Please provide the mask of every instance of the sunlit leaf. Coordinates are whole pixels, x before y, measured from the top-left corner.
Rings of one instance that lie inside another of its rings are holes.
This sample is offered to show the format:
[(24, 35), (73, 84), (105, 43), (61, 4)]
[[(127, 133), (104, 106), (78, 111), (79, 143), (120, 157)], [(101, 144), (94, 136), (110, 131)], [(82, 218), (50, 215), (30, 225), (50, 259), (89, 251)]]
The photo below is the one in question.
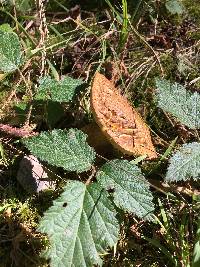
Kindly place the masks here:
[(115, 210), (107, 196), (106, 192), (102, 191), (98, 184), (94, 184), (87, 186), (81, 182), (73, 181), (68, 183), (60, 197), (53, 202), (53, 206), (46, 212), (40, 223), (38, 230), (48, 235), (50, 240), (50, 246), (44, 255), (45, 257), (50, 259), (50, 266), (55, 267), (84, 267), (101, 266), (102, 262), (100, 255), (104, 254), (108, 248), (114, 246), (118, 240), (119, 230), (119, 225), (115, 217), (116, 213)]
[(70, 77), (66, 77), (59, 81), (56, 80), (49, 77), (50, 76), (45, 76), (38, 82), (40, 83), (35, 98), (37, 100), (50, 100), (58, 102), (71, 102), (74, 97), (80, 90), (82, 85), (83, 85), (83, 81), (79, 79), (74, 79)]
[(42, 132), (40, 135), (24, 139), (23, 138), (23, 142), (27, 148), (31, 151), (31, 155), (32, 154), (41, 160), (45, 161), (52, 165), (66, 169), (64, 170), (82, 172), (88, 170), (91, 166), (91, 165), (95, 158), (95, 152), (86, 142), (87, 135), (81, 131), (77, 129), (71, 129), (67, 131), (61, 130), (54, 130), (51, 132)]
[(19, 40), (18, 36), (14, 32), (8, 31), (4, 31), (0, 30), (0, 71), (6, 72), (10, 72), (15, 71), (19, 67), (22, 62), (22, 54)]
[(166, 180), (170, 182), (177, 181), (181, 181), (181, 180), (185, 181), (191, 178), (195, 180), (199, 179), (200, 177), (200, 143), (194, 142), (192, 143), (185, 144), (170, 158), (169, 163), (169, 165), (166, 176)]
[(112, 189), (114, 202), (118, 207), (126, 211), (133, 213), (141, 218), (152, 220), (152, 213), (154, 209), (153, 198), (152, 194), (149, 188), (149, 185), (142, 174), (140, 169), (135, 165), (131, 163), (126, 160), (113, 160), (103, 165), (97, 173), (97, 177), (98, 183), (100, 183), (102, 187), (108, 189), (106, 190)]
[(179, 121), (187, 126), (192, 129), (196, 129), (200, 128), (200, 97), (199, 93), (195, 92), (196, 93), (192, 93), (185, 88), (181, 85), (177, 83), (173, 83), (173, 84), (168, 81), (164, 79), (157, 79), (156, 81), (157, 89), (156, 93), (157, 91), (156, 97), (158, 102), (158, 106), (164, 110), (165, 111), (170, 113), (178, 119)]

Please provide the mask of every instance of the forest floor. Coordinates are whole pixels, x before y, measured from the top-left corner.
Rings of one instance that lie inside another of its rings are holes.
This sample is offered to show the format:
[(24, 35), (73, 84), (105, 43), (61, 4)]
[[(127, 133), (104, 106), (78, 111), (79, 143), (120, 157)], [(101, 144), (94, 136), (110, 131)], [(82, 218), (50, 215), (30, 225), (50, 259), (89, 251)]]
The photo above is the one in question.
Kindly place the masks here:
[[(58, 168), (55, 175), (66, 179), (58, 179), (55, 189), (30, 195), (17, 180), (20, 160), (27, 152), (20, 142), (20, 134), (2, 130), (2, 125), (38, 132), (56, 128), (63, 129), (74, 127), (86, 130), (99, 155), (108, 159), (126, 157), (106, 145), (93, 135), (92, 117), (89, 98), (91, 82), (97, 70), (105, 75), (128, 99), (141, 115), (151, 130), (153, 144), (160, 156), (169, 150), (167, 155), (158, 166), (153, 162), (146, 163), (142, 161), (139, 163), (144, 173), (148, 174), (148, 179), (155, 185), (152, 189), (154, 195), (155, 213), (159, 223), (148, 222), (126, 213), (120, 231), (120, 237), (116, 249), (110, 249), (105, 257), (103, 266), (117, 266), (168, 267), (173, 266), (192, 267), (193, 255), (199, 224), (199, 182), (182, 182), (170, 186), (163, 181), (168, 164), (168, 157), (174, 147), (195, 140), (194, 133), (157, 107), (154, 99), (155, 87), (155, 78), (162, 77), (170, 81), (179, 83), (192, 92), (200, 92), (200, 0), (179, 0), (116, 1), (108, 0), (56, 1), (24, 1), (17, 0), (8, 2), (0, 0), (0, 24), (4, 27), (9, 24), (19, 37), (25, 58), (25, 62), (18, 72), (0, 73), (0, 211), (0, 267), (29, 267), (33, 266), (40, 267), (50, 266), (48, 262), (39, 255), (48, 244), (48, 238), (37, 231), (38, 224), (43, 214), (60, 194), (69, 174)], [(77, 79), (82, 79), (87, 85), (86, 89), (71, 107), (56, 104), (48, 109), (39, 104), (33, 107), (32, 103), (34, 86), (43, 75), (50, 75), (56, 79), (67, 76)]]

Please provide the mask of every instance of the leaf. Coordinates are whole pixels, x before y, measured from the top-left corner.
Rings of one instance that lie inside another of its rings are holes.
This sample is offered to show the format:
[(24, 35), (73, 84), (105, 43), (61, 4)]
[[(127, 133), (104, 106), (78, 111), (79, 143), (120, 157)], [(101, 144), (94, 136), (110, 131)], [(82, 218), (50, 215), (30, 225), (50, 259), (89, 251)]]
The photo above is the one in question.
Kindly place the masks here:
[(95, 158), (95, 152), (86, 142), (87, 135), (81, 131), (76, 129), (69, 129), (68, 131), (60, 130), (54, 130), (51, 132), (42, 132), (40, 135), (25, 139), (23, 139), (23, 142), (27, 148), (31, 151), (31, 155), (32, 154), (41, 160), (46, 161), (50, 164), (58, 167), (62, 167), (68, 171), (73, 171), (82, 172), (88, 170), (91, 166), (92, 163)]
[(102, 191), (96, 183), (88, 186), (80, 182), (74, 181), (70, 181), (59, 198), (53, 202), (53, 206), (46, 212), (40, 223), (38, 230), (49, 235), (50, 243), (50, 247), (44, 254), (46, 258), (50, 258), (50, 266), (55, 267), (72, 267), (89, 267), (95, 264), (99, 266), (103, 265), (99, 254), (105, 253), (107, 248), (115, 245), (118, 239), (119, 231), (119, 225), (115, 217), (116, 213), (115, 210), (107, 196), (106, 192)]
[(181, 181), (181, 180), (185, 181), (191, 178), (195, 180), (197, 180), (200, 176), (200, 143), (194, 142), (192, 143), (184, 144), (180, 149), (180, 150), (175, 153), (170, 159), (169, 162), (170, 164), (168, 168), (166, 176), (166, 180), (170, 182), (177, 181)]
[(157, 156), (155, 149), (152, 143), (149, 129), (135, 109), (132, 107), (126, 98), (122, 96), (112, 83), (99, 73), (96, 73), (93, 83), (91, 91), (91, 104), (92, 112), (97, 123), (104, 134), (113, 145), (117, 148), (124, 153), (131, 155), (147, 155), (149, 159), (156, 158)]
[(11, 28), (9, 24), (5, 23), (3, 24), (1, 24), (0, 27), (0, 31), (6, 32), (10, 32), (13, 33), (13, 29)]
[(165, 111), (170, 113), (178, 119), (179, 121), (187, 126), (192, 129), (196, 129), (200, 128), (200, 95), (196, 92), (192, 94), (192, 93), (188, 91), (181, 85), (177, 83), (172, 84), (168, 81), (164, 79), (158, 79), (156, 80), (157, 90), (157, 95), (156, 97), (158, 102), (158, 106), (164, 110)]
[(39, 82), (39, 87), (37, 93), (35, 97), (36, 100), (50, 100), (58, 102), (71, 102), (74, 97), (80, 90), (81, 89), (81, 85), (83, 85), (83, 81), (79, 79), (74, 79), (70, 77), (66, 77), (59, 81), (52, 79), (48, 76), (44, 76)]
[(16, 70), (20, 65), (22, 61), (22, 54), (19, 39), (17, 35), (13, 32), (8, 31), (4, 31), (0, 30), (0, 71), (7, 72), (11, 72)]
[(168, 0), (165, 5), (168, 11), (173, 15), (177, 14), (180, 15), (184, 12), (184, 7), (180, 1), (176, 0)]
[(100, 183), (102, 187), (108, 189), (106, 190), (113, 189), (114, 191), (113, 196), (116, 206), (126, 211), (131, 212), (138, 216), (139, 218), (143, 218), (148, 220), (152, 220), (152, 213), (154, 209), (154, 205), (152, 201), (153, 197), (148, 184), (141, 172), (139, 168), (126, 160), (120, 160), (116, 159), (109, 162), (103, 165), (97, 173), (97, 177), (98, 183)]

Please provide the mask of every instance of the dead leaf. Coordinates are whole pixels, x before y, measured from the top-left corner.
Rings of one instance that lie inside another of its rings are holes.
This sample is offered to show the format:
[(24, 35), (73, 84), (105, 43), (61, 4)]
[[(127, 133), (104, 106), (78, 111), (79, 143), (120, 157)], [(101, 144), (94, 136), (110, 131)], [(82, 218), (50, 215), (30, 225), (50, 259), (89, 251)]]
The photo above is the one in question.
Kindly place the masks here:
[(112, 144), (125, 154), (138, 156), (139, 155), (147, 155), (149, 159), (156, 158), (157, 156), (155, 149), (152, 143), (149, 129), (141, 117), (137, 112), (130, 104), (126, 98), (122, 96), (119, 92), (109, 80), (104, 76), (97, 72), (94, 78), (92, 87), (91, 92), (91, 104), (92, 112), (97, 123), (105, 135), (109, 140)]

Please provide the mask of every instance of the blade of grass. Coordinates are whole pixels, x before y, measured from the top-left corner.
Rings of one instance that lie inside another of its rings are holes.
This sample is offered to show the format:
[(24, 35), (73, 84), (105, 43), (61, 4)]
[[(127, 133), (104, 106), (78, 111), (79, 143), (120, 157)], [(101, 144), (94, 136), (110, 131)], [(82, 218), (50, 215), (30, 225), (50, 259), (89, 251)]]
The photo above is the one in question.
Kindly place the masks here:
[(173, 148), (174, 148), (176, 143), (178, 139), (178, 137), (176, 137), (170, 144), (166, 151), (164, 153), (161, 157), (158, 163), (162, 163), (160, 162), (164, 160), (171, 154)]
[(175, 244), (172, 236), (171, 229), (173, 229), (171, 224), (168, 218), (168, 217), (167, 213), (166, 213), (162, 203), (160, 199), (158, 197), (158, 201), (159, 205), (162, 218), (165, 231), (165, 237), (166, 241), (168, 244), (172, 249), (172, 251), (175, 251), (176, 249), (176, 244)]
[(147, 241), (155, 247), (159, 249), (170, 261), (170, 262), (174, 264), (175, 267), (177, 266), (177, 267), (179, 266), (178, 263), (177, 259), (173, 257), (173, 256), (163, 245), (162, 246), (158, 240), (150, 238), (143, 236), (142, 237), (143, 239)]
[(179, 230), (180, 236), (179, 234), (180, 243), (181, 257), (184, 264), (184, 266), (189, 267), (190, 265), (190, 252), (189, 245), (187, 239), (188, 234), (187, 233), (188, 219), (188, 215), (186, 214), (184, 214), (183, 219), (182, 218)]
[(57, 0), (53, 0), (56, 4), (62, 8), (67, 12), (69, 12), (69, 9), (68, 9), (58, 1)]
[(123, 19), (122, 28), (120, 36), (120, 45), (119, 49), (121, 50), (124, 46), (126, 42), (128, 35), (128, 13), (127, 2), (126, 0), (122, 0), (122, 5), (123, 15)]
[(63, 40), (64, 40), (64, 38), (62, 34), (52, 25), (48, 24), (48, 26), (57, 36)]
[(116, 9), (110, 2), (109, 0), (105, 0), (105, 1), (108, 5), (112, 11), (115, 15), (118, 22), (118, 23), (122, 24), (123, 21), (121, 15), (120, 14)]
[(107, 43), (105, 39), (104, 38), (101, 42), (102, 46), (102, 60), (101, 58), (100, 63), (97, 69), (98, 73), (99, 72), (102, 65), (105, 61), (106, 57), (107, 45)]
[(144, 0), (139, 0), (137, 3), (135, 8), (131, 17), (131, 23), (134, 24), (135, 24), (135, 19), (138, 12), (143, 1)]
[(147, 158), (147, 155), (143, 155), (139, 157), (138, 157), (135, 159), (130, 161), (130, 163), (137, 165), (135, 164), (137, 164), (146, 158)]
[(178, 137), (176, 137), (170, 144), (166, 150), (157, 163), (150, 171), (148, 174), (149, 175), (153, 173), (158, 170), (158, 169), (163, 161), (170, 155), (172, 151), (175, 146), (176, 143), (178, 139)]
[(139, 40), (152, 52), (155, 57), (156, 61), (158, 62), (159, 68), (160, 68), (162, 77), (164, 76), (164, 71), (159, 58), (155, 51), (154, 50), (151, 46), (145, 39), (145, 37), (140, 34), (133, 26), (131, 23), (130, 19), (129, 21), (129, 25), (132, 31)]
[[(71, 36), (69, 39), (62, 41), (52, 45), (45, 48), (47, 52), (47, 50), (50, 50), (60, 45), (66, 44), (70, 43), (69, 42), (72, 38)], [(44, 48), (42, 47), (41, 47), (31, 50), (31, 56), (32, 56), (39, 52), (43, 51)]]
[(194, 247), (193, 254), (192, 267), (199, 267), (200, 265), (200, 217), (198, 220), (197, 226), (196, 241)]
[(5, 155), (4, 148), (2, 144), (2, 142), (0, 142), (0, 154), (2, 161), (5, 166), (8, 166), (8, 161)]
[(109, 0), (105, 0), (108, 5), (114, 14), (115, 14), (117, 22), (122, 26), (122, 28), (120, 32), (119, 45), (118, 49), (119, 51), (117, 52), (120, 52), (124, 46), (125, 43), (127, 39), (128, 33), (128, 13), (127, 2), (126, 0), (122, 0), (122, 14), (120, 14), (117, 10), (111, 3)]
[(59, 81), (59, 75), (56, 69), (53, 65), (49, 60), (48, 58), (47, 61), (47, 62), (51, 70), (52, 76), (53, 76), (55, 80)]

